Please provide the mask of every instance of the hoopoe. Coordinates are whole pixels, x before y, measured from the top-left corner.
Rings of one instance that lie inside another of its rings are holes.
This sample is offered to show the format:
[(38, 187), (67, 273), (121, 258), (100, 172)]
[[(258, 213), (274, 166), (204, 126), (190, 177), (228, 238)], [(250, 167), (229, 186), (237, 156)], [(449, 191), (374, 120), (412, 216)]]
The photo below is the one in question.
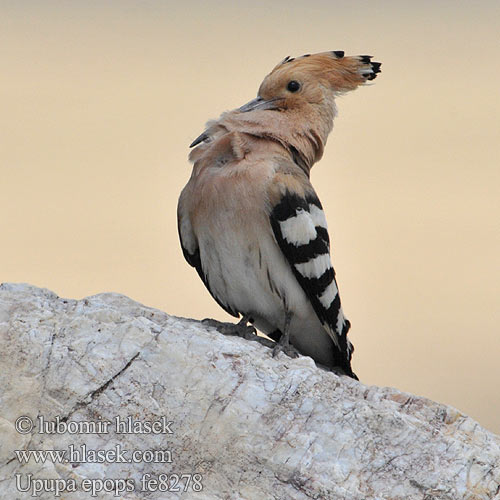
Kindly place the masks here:
[(231, 315), (243, 318), (238, 325), (246, 327), (248, 321), (277, 342), (274, 353), (292, 346), (322, 365), (338, 369), (347, 375), (357, 379), (351, 368), (352, 345), (347, 338), (350, 323), (343, 314), (334, 270), (331, 264), (329, 236), (322, 206), (309, 179), (310, 169), (321, 157), (336, 114), (335, 97), (375, 78), (382, 63), (371, 62), (371, 56), (344, 57), (344, 51), (333, 51), (293, 58), (287, 57), (266, 76), (259, 89), (257, 98), (207, 124), (207, 128), (191, 145), (190, 161), (194, 164), (191, 178), (181, 193), (178, 204), (178, 227), (183, 253), (188, 263), (195, 268), (214, 299)]

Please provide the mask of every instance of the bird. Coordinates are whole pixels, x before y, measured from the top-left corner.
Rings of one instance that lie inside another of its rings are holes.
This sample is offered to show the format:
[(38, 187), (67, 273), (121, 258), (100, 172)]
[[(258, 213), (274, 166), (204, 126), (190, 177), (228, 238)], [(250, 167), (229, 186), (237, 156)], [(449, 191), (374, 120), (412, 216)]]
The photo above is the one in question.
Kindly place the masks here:
[(353, 346), (347, 336), (351, 324), (343, 312), (335, 273), (331, 261), (328, 227), (322, 205), (310, 180), (310, 168), (320, 160), (336, 114), (336, 97), (374, 79), (380, 71), (381, 63), (372, 61), (372, 55), (347, 56), (338, 50), (285, 58), (262, 80), (256, 97), (243, 106), (222, 113), (219, 118), (208, 122), (205, 131), (191, 143), (189, 159), (193, 164), (191, 176), (180, 195), (177, 210), (179, 236), (184, 257), (196, 271), (211, 295), (226, 312), (242, 321), (233, 327), (249, 328), (248, 322), (274, 341), (273, 356), (281, 351), (309, 356), (320, 365), (357, 380), (351, 366)]

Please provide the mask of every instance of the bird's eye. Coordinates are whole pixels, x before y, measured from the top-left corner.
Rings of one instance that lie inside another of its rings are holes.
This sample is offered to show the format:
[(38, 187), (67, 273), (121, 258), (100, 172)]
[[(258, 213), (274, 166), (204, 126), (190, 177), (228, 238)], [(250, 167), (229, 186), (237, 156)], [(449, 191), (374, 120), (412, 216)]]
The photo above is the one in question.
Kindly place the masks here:
[(289, 82), (287, 86), (287, 90), (291, 92), (297, 92), (300, 88), (300, 83), (294, 80), (293, 80)]

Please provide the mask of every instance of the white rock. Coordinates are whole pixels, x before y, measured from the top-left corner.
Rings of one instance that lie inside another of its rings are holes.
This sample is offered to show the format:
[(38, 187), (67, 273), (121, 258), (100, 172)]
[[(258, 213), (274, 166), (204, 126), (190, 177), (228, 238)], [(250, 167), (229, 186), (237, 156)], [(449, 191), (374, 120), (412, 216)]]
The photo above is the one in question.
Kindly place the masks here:
[[(36, 479), (56, 478), (75, 481), (77, 492), (61, 494), (64, 499), (89, 499), (91, 494), (82, 490), (85, 481), (118, 479), (129, 480), (129, 491), (98, 493), (96, 498), (153, 499), (177, 498), (198, 499), (487, 499), (500, 498), (500, 439), (453, 408), (389, 388), (371, 387), (317, 368), (310, 358), (271, 357), (269, 349), (254, 342), (226, 336), (195, 321), (173, 317), (117, 294), (101, 294), (78, 301), (61, 299), (51, 292), (27, 285), (3, 284), (0, 289), (0, 498), (32, 498), (29, 492), (16, 492), (15, 473), (20, 474), (22, 488), (26, 486), (29, 473)], [(165, 450), (171, 453), (172, 463), (116, 463), (108, 457), (101, 463), (55, 463), (51, 460), (21, 464), (13, 450), (66, 450), (86, 445), (88, 450), (114, 450), (119, 443), (129, 459), (134, 450)], [(66, 423), (110, 421), (108, 434), (42, 434), (37, 427), (26, 435), (15, 431), (16, 420), (25, 414), (37, 425), (39, 416), (53, 422), (59, 415)], [(185, 492), (149, 492), (141, 490), (141, 477), (176, 474), (201, 474), (202, 492), (193, 492), (193, 478)], [(173, 434), (116, 434), (114, 418), (131, 416), (136, 422), (170, 420)], [(39, 493), (38, 498), (54, 498), (54, 492)]]

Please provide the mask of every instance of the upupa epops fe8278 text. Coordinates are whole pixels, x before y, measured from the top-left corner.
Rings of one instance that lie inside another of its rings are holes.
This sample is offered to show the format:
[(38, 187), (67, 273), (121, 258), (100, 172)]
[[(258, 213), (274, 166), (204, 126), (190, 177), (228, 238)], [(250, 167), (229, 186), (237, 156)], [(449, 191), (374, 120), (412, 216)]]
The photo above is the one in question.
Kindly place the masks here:
[(352, 345), (346, 337), (351, 323), (343, 315), (338, 288), (330, 257), (330, 243), (325, 215), (321, 204), (309, 179), (310, 169), (321, 157), (336, 114), (335, 97), (375, 78), (381, 67), (368, 56), (344, 57), (342, 50), (283, 59), (262, 82), (256, 99), (208, 123), (207, 128), (191, 145), (190, 159), (194, 164), (191, 177), (181, 194), (178, 205), (178, 226), (182, 249), (187, 262), (194, 267), (215, 300), (231, 315), (242, 318), (235, 331), (250, 322), (277, 342), (274, 352), (288, 349), (291, 345), (320, 364), (337, 369), (351, 377), (357, 378), (351, 368)]

